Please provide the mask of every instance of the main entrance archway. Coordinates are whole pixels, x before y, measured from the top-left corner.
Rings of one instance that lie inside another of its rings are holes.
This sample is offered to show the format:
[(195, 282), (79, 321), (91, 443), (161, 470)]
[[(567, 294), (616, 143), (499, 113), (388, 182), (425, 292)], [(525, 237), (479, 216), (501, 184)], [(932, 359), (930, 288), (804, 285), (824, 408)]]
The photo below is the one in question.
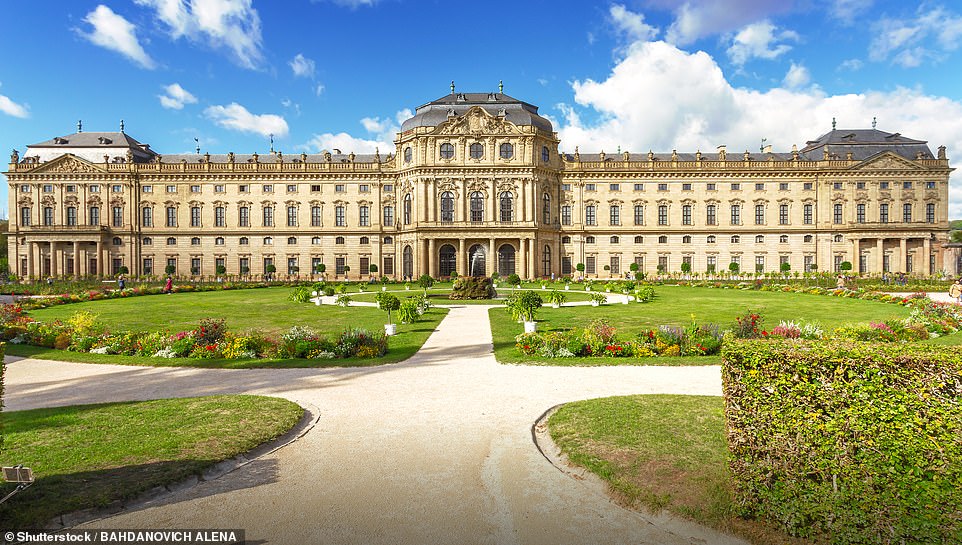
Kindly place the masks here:
[(456, 250), (452, 245), (446, 244), (440, 247), (439, 252), (439, 277), (450, 277), (452, 272), (456, 272)]
[(515, 274), (515, 258), (516, 250), (511, 244), (504, 244), (498, 248), (498, 271), (500, 276), (507, 276)]
[(468, 258), (468, 274), (471, 276), (486, 276), (486, 251), (484, 245), (476, 244), (469, 247)]

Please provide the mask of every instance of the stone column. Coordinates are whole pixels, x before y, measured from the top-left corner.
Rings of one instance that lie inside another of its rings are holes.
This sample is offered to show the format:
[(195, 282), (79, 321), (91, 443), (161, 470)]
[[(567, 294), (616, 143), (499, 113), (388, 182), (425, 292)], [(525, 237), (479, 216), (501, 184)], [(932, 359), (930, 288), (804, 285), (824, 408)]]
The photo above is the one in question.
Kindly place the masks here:
[(931, 253), (931, 241), (930, 237), (924, 237), (923, 241), (922, 262), (921, 267), (923, 274), (929, 275), (933, 273), (930, 266), (931, 261), (930, 257)]
[(859, 265), (860, 261), (860, 249), (859, 247), (860, 241), (857, 237), (852, 240), (853, 249), (852, 247), (852, 259), (853, 271), (858, 272)]
[(420, 196), (421, 203), (417, 203), (418, 207), (418, 212), (417, 216), (421, 222), (428, 222), (428, 217), (430, 204), (428, 201), (428, 191), (427, 182), (423, 180), (418, 181), (421, 187)]
[(497, 257), (494, 238), (489, 238), (489, 250), (488, 255), (486, 259), (486, 275), (491, 276), (497, 269)]
[(42, 249), (39, 243), (35, 242), (31, 244), (32, 248), (32, 252), (31, 252), (34, 256), (34, 261), (35, 265), (34, 267), (35, 273), (38, 278), (42, 277), (44, 273), (43, 268), (43, 254)]
[(51, 276), (57, 278), (61, 275), (60, 267), (63, 257), (62, 249), (57, 242), (51, 241), (50, 245), (51, 267)]
[(99, 276), (103, 276), (105, 271), (104, 262), (104, 257), (106, 252), (102, 240), (97, 241), (96, 249), (97, 269), (96, 274)]
[(537, 266), (535, 240), (532, 238), (526, 241), (529, 247), (528, 254), (528, 270), (529, 278), (535, 278), (539, 276)]
[(906, 261), (907, 257), (907, 242), (906, 238), (899, 238), (899, 246), (898, 263), (896, 267), (894, 267), (893, 272), (905, 272)]
[(489, 203), (490, 212), (489, 216), (491, 222), (496, 222), (498, 219), (498, 212), (497, 207), (498, 203), (497, 186), (496, 180), (492, 178), (491, 183), (491, 187)]
[(519, 213), (516, 215), (517, 221), (523, 222), (527, 222), (527, 180), (521, 180), (519, 184)]
[(884, 238), (877, 238), (877, 254), (876, 265), (876, 272), (881, 273), (884, 269)]
[(528, 261), (527, 240), (522, 238), (518, 239), (519, 245), (519, 252), (516, 261), (516, 269), (520, 277), (523, 279), (529, 278), (527, 267)]
[(440, 220), (438, 211), (439, 203), (439, 197), (437, 189), (437, 181), (433, 178), (430, 183), (431, 211), (431, 216), (430, 221), (436, 223)]
[(80, 256), (79, 251), (79, 242), (75, 240), (72, 244), (73, 249), (72, 258), (74, 265), (74, 271), (73, 275), (74, 279), (79, 279), (81, 262), (79, 258)]
[(433, 238), (428, 240), (428, 270), (427, 274), (431, 275), (432, 277), (436, 277), (437, 273), (436, 268), (437, 259), (436, 252), (436, 242)]
[(26, 274), (27, 278), (35, 276), (34, 269), (34, 252), (33, 248), (34, 244), (33, 242), (29, 242), (25, 244), (27, 252), (26, 251), (27, 265)]
[(458, 242), (458, 246), (456, 264), (456, 270), (459, 275), (465, 275), (469, 273), (465, 264), (467, 263), (467, 258), (465, 254), (465, 238), (460, 238)]

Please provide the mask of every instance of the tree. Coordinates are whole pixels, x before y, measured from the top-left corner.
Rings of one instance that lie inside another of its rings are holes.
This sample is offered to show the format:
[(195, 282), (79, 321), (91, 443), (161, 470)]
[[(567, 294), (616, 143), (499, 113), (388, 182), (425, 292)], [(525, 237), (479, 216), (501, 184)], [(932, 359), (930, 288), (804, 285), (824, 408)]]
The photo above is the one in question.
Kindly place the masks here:
[(739, 272), (740, 266), (738, 262), (733, 261), (729, 264), (728, 268), (731, 273), (736, 274)]
[(372, 275), (373, 274), (378, 272), (378, 266), (375, 264), (370, 264), (369, 267), (369, 271)]
[(683, 261), (681, 265), (681, 271), (686, 274), (690, 273), (692, 268), (690, 263), (686, 261)]
[(245, 265), (240, 268), (240, 271), (242, 275), (246, 275), (250, 273), (250, 267)]
[(401, 304), (400, 300), (392, 294), (384, 292), (380, 292), (375, 298), (380, 309), (388, 313), (388, 324), (392, 324), (392, 312), (398, 310)]
[(782, 262), (784, 263), (781, 263), (779, 268), (782, 273), (786, 273), (790, 271), (791, 267), (790, 263), (786, 262)]
[(953, 231), (951, 235), (951, 241), (957, 243), (962, 243), (962, 230), (956, 230), (958, 231)]
[(165, 267), (165, 272), (167, 275), (171, 275), (175, 274), (176, 270), (176, 266), (170, 264)]
[(632, 272), (636, 272), (639, 270), (639, 266), (638, 263), (634, 262), (632, 262), (629, 266), (629, 270)]
[(265, 267), (265, 272), (268, 274), (272, 274), (276, 272), (276, 267), (273, 263), (269, 264)]
[(129, 270), (127, 266), (123, 265), (118, 268), (118, 274), (121, 275), (129, 274)]
[(542, 307), (543, 301), (539, 294), (533, 291), (524, 290), (515, 298), (513, 310), (517, 312), (519, 318), (525, 321), (531, 322), (535, 321), (536, 310)]
[(576, 269), (579, 273), (583, 273), (585, 270), (585, 264), (583, 263), (579, 263), (576, 265)]
[(419, 278), (417, 282), (418, 286), (424, 290), (425, 295), (427, 294), (427, 290), (434, 285), (434, 280), (431, 276), (427, 274), (422, 274)]
[(841, 271), (848, 271), (852, 270), (852, 263), (851, 263), (847, 261), (844, 261), (840, 263), (839, 268)]
[(226, 274), (226, 266), (222, 265), (218, 265), (217, 264), (215, 273), (219, 276)]
[(345, 279), (348, 278), (350, 270), (351, 270), (350, 266), (346, 265), (343, 267)]

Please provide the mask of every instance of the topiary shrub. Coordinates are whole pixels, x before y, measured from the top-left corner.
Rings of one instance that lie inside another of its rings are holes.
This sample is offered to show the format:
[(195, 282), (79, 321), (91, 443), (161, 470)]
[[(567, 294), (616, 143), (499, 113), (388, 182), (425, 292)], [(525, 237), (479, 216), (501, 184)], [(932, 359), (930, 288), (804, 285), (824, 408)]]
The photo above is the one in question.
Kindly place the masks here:
[(962, 530), (962, 355), (957, 348), (908, 344), (780, 341), (734, 341), (724, 343), (722, 367), (734, 505), (740, 516), (764, 519), (782, 527), (787, 533), (819, 543), (898, 544), (959, 543)]
[(458, 278), (454, 281), (452, 291), (449, 296), (450, 299), (457, 300), (464, 300), (468, 299), (472, 300), (491, 299), (495, 296), (495, 292), (491, 278), (485, 277), (471, 277), (465, 276)]

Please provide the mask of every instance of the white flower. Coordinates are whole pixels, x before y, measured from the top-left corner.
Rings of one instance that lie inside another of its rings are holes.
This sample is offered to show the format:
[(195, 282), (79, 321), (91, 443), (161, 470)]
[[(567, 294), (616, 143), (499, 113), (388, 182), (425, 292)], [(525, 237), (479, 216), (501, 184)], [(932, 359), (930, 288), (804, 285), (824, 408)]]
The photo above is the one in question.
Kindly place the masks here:
[(178, 357), (176, 353), (172, 348), (163, 348), (154, 353), (152, 357), (170, 358)]
[(94, 354), (109, 354), (109, 346), (103, 346), (98, 348), (94, 348), (89, 351), (89, 353)]

